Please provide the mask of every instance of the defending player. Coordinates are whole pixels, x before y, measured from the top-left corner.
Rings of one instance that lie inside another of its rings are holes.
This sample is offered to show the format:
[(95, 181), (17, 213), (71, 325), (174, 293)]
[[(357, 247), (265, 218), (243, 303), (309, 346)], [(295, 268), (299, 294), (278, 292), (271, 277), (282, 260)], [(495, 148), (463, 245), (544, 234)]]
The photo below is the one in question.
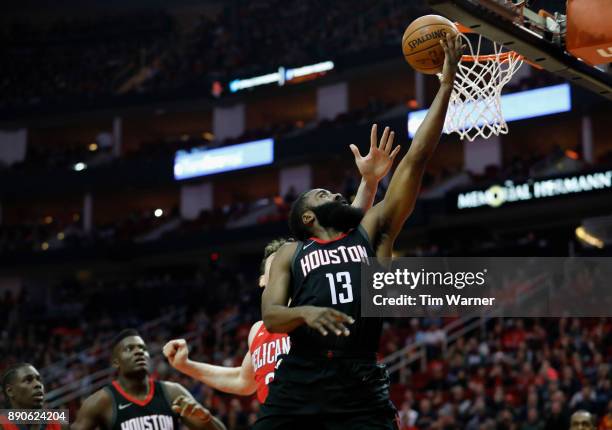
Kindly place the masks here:
[[(381, 318), (360, 318), (360, 291), (361, 263), (364, 257), (389, 257), (394, 241), (414, 207), (425, 167), (436, 147), (442, 130), (458, 62), (463, 48), (459, 39), (449, 36), (442, 43), (446, 55), (439, 90), (407, 153), (400, 162), (392, 178), (384, 199), (365, 214), (349, 206), (341, 196), (322, 189), (314, 189), (302, 194), (293, 205), (290, 216), (290, 227), (299, 242), (285, 245), (278, 251), (271, 269), (270, 284), (263, 293), (262, 310), (264, 323), (269, 332), (290, 332), (292, 346), (289, 354), (280, 357), (274, 380), (269, 387), (269, 395), (261, 410), (262, 414), (253, 428), (258, 429), (312, 428), (345, 429), (396, 429), (395, 410), (389, 399), (389, 380), (385, 367), (376, 361), (382, 325)], [(387, 127), (381, 137), (381, 147), (392, 145), (394, 135)], [(377, 129), (374, 125), (371, 135), (371, 145), (376, 145)]]
[(112, 364), (118, 371), (118, 378), (109, 385), (97, 391), (86, 399), (78, 413), (76, 421), (72, 426), (72, 430), (89, 430), (97, 428), (111, 430), (179, 430), (181, 422), (191, 430), (225, 430), (225, 426), (206, 409), (196, 401), (182, 385), (166, 381), (154, 381), (149, 374), (149, 355), (146, 344), (136, 331), (129, 329), (121, 332), (113, 341)]
[[(12, 366), (3, 373), (2, 380), (2, 390), (8, 403), (7, 406), (10, 409), (42, 409), (45, 399), (45, 388), (39, 372), (35, 367), (28, 363), (20, 363)], [(24, 428), (29, 428), (29, 426), (17, 425), (9, 421), (7, 416), (0, 416), (0, 429), (7, 430), (19, 430)], [(40, 430), (59, 430), (68, 426), (58, 423), (49, 423), (44, 426), (36, 427)]]
[[(268, 384), (273, 380), (276, 360), (279, 355), (288, 353), (290, 346), (288, 335), (281, 333), (269, 333), (262, 321), (258, 321), (251, 327), (248, 337), (248, 350), (240, 367), (225, 367), (189, 360), (187, 342), (183, 339), (170, 340), (164, 347), (163, 351), (170, 364), (179, 371), (216, 389), (224, 392), (241, 395), (249, 395), (256, 391), (259, 402), (264, 403), (268, 393)], [(358, 191), (352, 206), (366, 211), (372, 207), (379, 181), (387, 175), (400, 148), (398, 145), (392, 152), (392, 144), (387, 147), (372, 145), (366, 157), (362, 157), (355, 145), (349, 146), (355, 157), (355, 162), (362, 178)], [(268, 282), (270, 267), (277, 251), (288, 240), (281, 239), (269, 242), (264, 251), (259, 286), (265, 288)]]
[[(190, 360), (188, 356), (188, 346), (184, 339), (171, 340), (164, 346), (163, 351), (169, 362), (175, 369), (215, 389), (228, 393), (240, 395), (250, 395), (257, 391), (257, 398), (261, 404), (265, 401), (268, 391), (268, 385), (273, 378), (277, 355), (288, 353), (290, 345), (288, 336), (283, 333), (268, 333), (262, 321), (258, 321), (251, 327), (248, 337), (248, 344), (249, 350), (245, 355), (240, 367), (227, 367), (198, 362)], [(280, 239), (271, 242), (266, 246), (262, 266), (263, 273), (260, 277), (259, 286), (264, 288), (267, 283), (270, 266), (277, 250), (288, 241)]]

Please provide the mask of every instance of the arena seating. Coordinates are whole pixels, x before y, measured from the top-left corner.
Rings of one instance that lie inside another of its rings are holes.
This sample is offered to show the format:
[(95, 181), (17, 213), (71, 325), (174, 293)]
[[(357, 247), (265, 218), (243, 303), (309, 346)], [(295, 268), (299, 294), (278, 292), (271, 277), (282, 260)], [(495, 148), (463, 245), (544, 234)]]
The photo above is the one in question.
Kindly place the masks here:
[[(389, 320), (385, 325), (380, 352), (384, 357), (411, 345), (410, 351), (424, 350), (423, 358), (392, 373), (392, 397), (399, 410), (403, 429), (490, 428), (565, 428), (570, 412), (579, 409), (587, 409), (604, 417), (612, 399), (612, 321), (604, 319), (490, 319), (474, 324), (471, 320), (414, 319)], [(179, 381), (224, 419), (230, 429), (244, 429), (255, 417), (258, 403), (251, 397), (240, 398), (216, 392), (171, 370), (159, 352), (164, 341), (175, 336), (189, 336), (192, 358), (237, 367), (246, 352), (246, 339), (250, 324), (258, 319), (259, 292), (254, 286), (255, 273), (239, 273), (233, 268), (220, 266), (205, 275), (194, 271), (191, 277), (178, 278), (170, 274), (134, 280), (128, 284), (110, 281), (86, 282), (67, 282), (52, 287), (53, 299), (43, 303), (32, 296), (37, 290), (26, 288), (20, 297), (5, 296), (1, 303), (4, 330), (0, 347), (4, 367), (17, 360), (29, 360), (43, 370), (49, 395), (61, 397), (73, 393), (77, 396), (64, 404), (74, 410), (97, 381), (93, 376), (108, 368), (108, 340), (118, 327), (131, 326), (140, 327), (150, 345), (156, 376)], [(17, 324), (17, 315), (35, 310), (38, 316), (34, 322)], [(476, 327), (457, 338), (454, 329)], [(119, 318), (124, 308), (133, 310), (129, 319)], [(146, 294), (146, 307), (140, 300)]]

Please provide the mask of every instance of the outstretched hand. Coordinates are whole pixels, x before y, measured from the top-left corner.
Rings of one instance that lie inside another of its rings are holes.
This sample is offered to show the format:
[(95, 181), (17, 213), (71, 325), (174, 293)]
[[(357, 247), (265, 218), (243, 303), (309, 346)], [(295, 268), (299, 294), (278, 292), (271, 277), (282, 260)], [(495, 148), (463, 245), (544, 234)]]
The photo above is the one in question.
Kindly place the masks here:
[(444, 83), (452, 85), (456, 74), (458, 64), (461, 59), (465, 46), (463, 43), (461, 33), (459, 33), (455, 36), (448, 32), (445, 39), (440, 40), (440, 44), (442, 45), (445, 55), (442, 73), (440, 79), (441, 83)]
[(355, 144), (351, 144), (350, 148), (355, 158), (356, 165), (362, 177), (366, 180), (370, 180), (378, 182), (387, 175), (392, 165), (394, 160), (401, 148), (398, 144), (393, 150), (394, 133), (387, 126), (385, 129), (379, 143), (377, 145), (377, 124), (374, 124), (371, 129), (370, 146), (369, 152), (364, 158)]

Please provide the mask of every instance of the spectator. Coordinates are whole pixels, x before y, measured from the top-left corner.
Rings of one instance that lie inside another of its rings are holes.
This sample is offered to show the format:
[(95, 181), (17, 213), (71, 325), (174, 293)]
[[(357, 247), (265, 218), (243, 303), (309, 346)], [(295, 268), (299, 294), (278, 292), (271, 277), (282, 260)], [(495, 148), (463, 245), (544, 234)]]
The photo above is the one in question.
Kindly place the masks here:
[(544, 430), (544, 424), (540, 421), (538, 412), (536, 408), (530, 408), (528, 411), (527, 418), (526, 422), (521, 426), (521, 430)]
[(556, 430), (566, 428), (568, 428), (569, 424), (569, 418), (567, 414), (564, 410), (560, 402), (556, 401), (552, 403), (549, 416), (545, 424), (545, 430)]

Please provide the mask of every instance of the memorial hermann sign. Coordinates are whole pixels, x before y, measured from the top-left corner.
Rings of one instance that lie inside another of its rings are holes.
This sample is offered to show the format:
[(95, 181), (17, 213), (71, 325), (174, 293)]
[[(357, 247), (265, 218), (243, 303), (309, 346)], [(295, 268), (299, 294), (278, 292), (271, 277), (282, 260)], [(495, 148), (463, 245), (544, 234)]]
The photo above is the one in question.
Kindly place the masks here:
[(457, 210), (488, 206), (496, 208), (508, 203), (523, 201), (537, 200), (569, 194), (583, 193), (612, 188), (612, 170), (597, 172), (551, 179), (533, 180), (516, 184), (512, 181), (507, 181), (502, 184), (495, 184), (484, 190), (474, 190), (457, 194), (456, 203)]

